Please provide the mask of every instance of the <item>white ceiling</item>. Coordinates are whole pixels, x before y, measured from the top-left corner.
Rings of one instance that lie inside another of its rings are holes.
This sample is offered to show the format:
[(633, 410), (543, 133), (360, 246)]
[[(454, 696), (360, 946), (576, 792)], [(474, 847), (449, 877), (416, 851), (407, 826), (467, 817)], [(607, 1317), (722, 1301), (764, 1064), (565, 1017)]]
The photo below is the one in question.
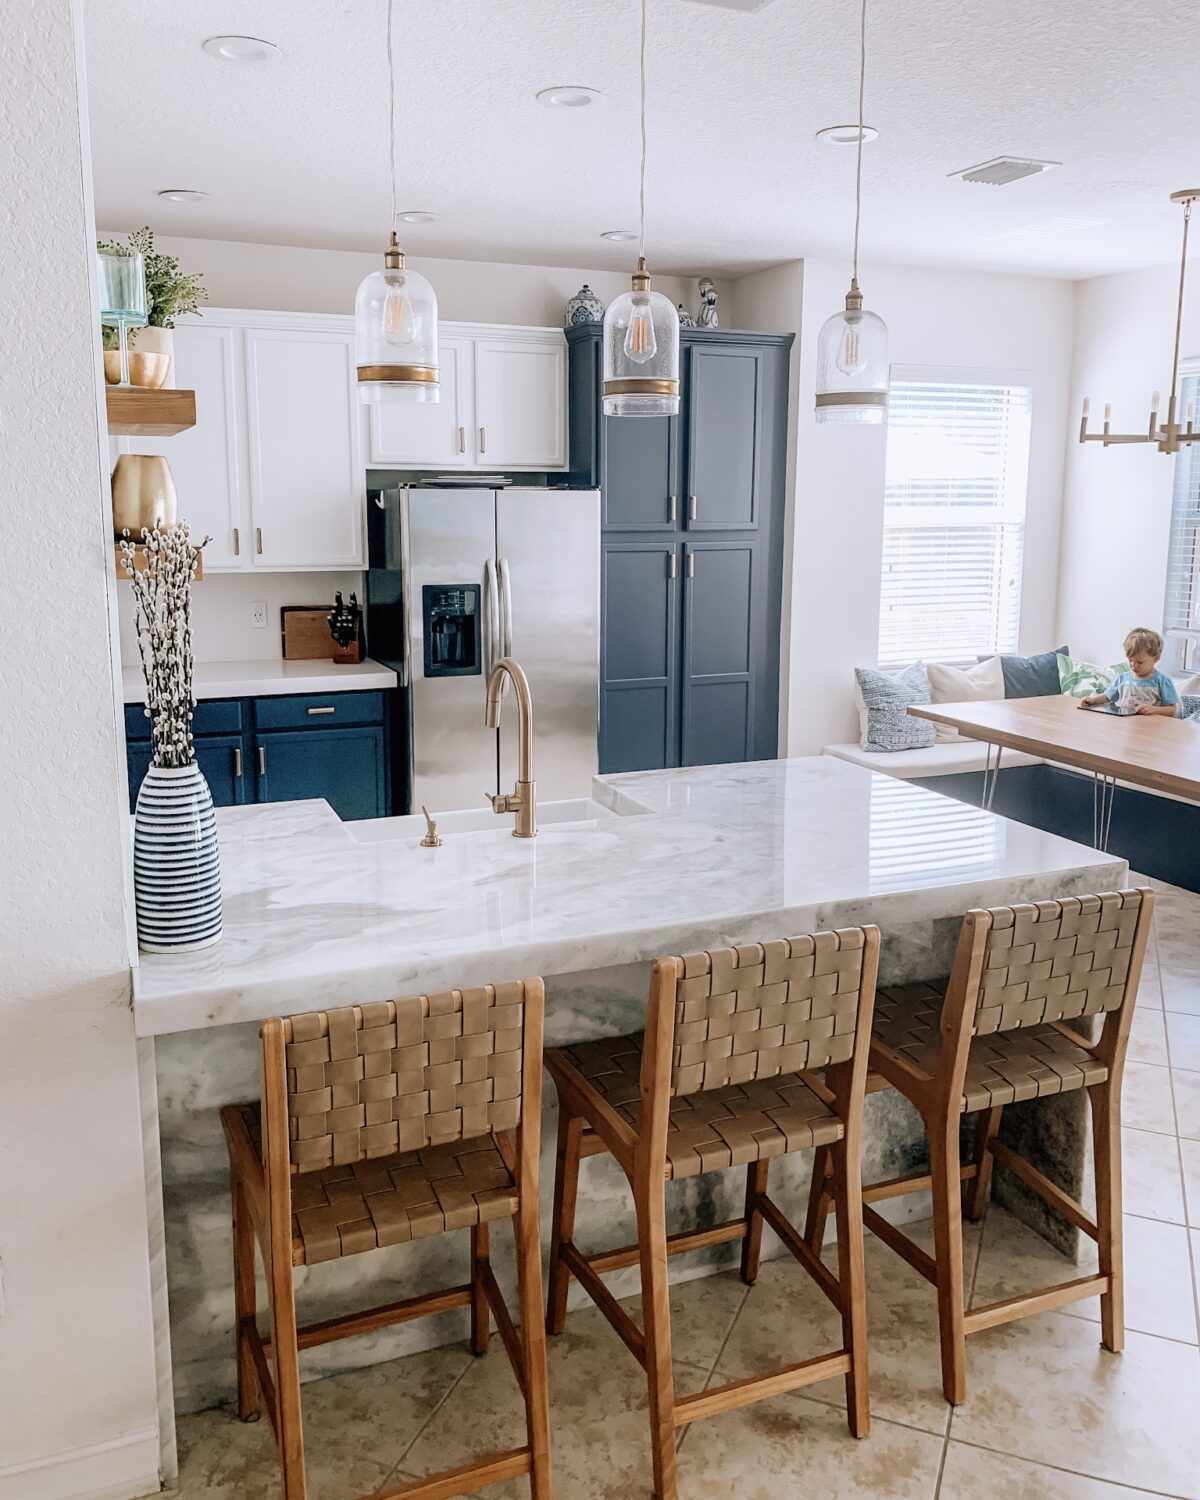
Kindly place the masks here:
[[(1172, 260), (1177, 255), (1181, 213), (1166, 202), (1171, 189), (1200, 185), (1200, 111), (1196, 107), (1196, 8), (1177, 0), (875, 0), (870, 19), (866, 114), (882, 135), (865, 150), (863, 258), (1082, 276)], [(388, 224), (384, 0), (84, 0), (97, 218), (102, 225), (152, 224), (162, 233), (343, 249), (381, 247)], [(601, 242), (600, 231), (637, 224), (637, 0), (397, 0), (400, 79), (398, 94), (400, 207), (437, 210), (443, 221), (404, 229), (409, 253), (585, 267), (625, 266), (632, 247)], [(814, 131), (856, 115), (858, 0), (780, 0), (753, 14), (689, 0), (650, 0), (648, 242), (652, 270), (736, 274), (796, 257), (849, 248), (854, 150), (817, 144)], [(1064, 168), (1002, 188), (966, 185), (946, 174), (1003, 153), (1065, 162)], [(277, 42), (283, 55), (261, 66), (223, 64), (202, 52), (204, 38), (222, 32), (248, 33)], [(558, 83), (589, 84), (605, 97), (587, 110), (548, 110), (534, 102), (537, 89)], [(164, 187), (200, 187), (213, 195), (200, 205), (173, 205), (153, 196)]]

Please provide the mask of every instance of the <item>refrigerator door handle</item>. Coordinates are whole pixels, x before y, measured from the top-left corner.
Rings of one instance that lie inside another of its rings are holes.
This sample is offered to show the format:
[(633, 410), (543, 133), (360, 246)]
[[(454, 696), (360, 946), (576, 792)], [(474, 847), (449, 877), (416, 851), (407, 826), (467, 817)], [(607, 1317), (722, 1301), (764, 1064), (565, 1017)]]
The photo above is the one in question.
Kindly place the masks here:
[(410, 512), (410, 488), (406, 485), (398, 489), (398, 513), (401, 577), (401, 598), (403, 655), (399, 682), (400, 688), (407, 688), (411, 685), (412, 637), (410, 542), (411, 531)]
[(498, 568), (500, 587), (500, 604), (502, 625), (501, 642), (502, 655), (512, 657), (512, 599), (511, 578), (508, 560), (506, 556), (499, 559)]
[[(500, 595), (494, 559), (488, 557), (484, 564), (484, 605), (486, 628), (484, 647), (484, 664), (485, 678), (489, 675), (498, 654), (503, 654), (500, 614)], [(499, 642), (499, 653), (496, 648)]]

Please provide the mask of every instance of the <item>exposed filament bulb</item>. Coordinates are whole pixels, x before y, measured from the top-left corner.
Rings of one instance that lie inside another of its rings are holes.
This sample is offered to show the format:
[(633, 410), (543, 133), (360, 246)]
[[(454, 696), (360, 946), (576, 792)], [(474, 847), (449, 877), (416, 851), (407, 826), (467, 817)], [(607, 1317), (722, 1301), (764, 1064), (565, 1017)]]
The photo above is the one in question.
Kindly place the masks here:
[(415, 335), (415, 326), (411, 299), (407, 294), (405, 277), (402, 272), (387, 272), (388, 290), (385, 300), (382, 317), (383, 336), (389, 344), (400, 345), (411, 343)]
[(845, 327), (836, 357), (836, 363), (839, 370), (849, 376), (857, 374), (864, 368), (859, 331), (855, 325), (857, 320), (851, 321), (853, 315), (848, 313)]
[(644, 293), (635, 293), (632, 298), (633, 310), (624, 341), (624, 351), (627, 357), (637, 364), (644, 364), (653, 358), (657, 351), (657, 344), (649, 296)]

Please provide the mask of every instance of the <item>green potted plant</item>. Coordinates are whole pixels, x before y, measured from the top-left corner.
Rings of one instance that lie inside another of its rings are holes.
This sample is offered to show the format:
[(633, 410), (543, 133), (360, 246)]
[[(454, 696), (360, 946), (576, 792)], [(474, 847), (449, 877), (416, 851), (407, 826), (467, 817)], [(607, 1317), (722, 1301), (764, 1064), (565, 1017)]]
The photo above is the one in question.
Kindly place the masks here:
[[(159, 388), (168, 383), (173, 365), (173, 332), (176, 316), (198, 312), (198, 303), (208, 297), (201, 274), (183, 274), (178, 258), (155, 250), (153, 230), (145, 226), (130, 234), (126, 242), (100, 241), (98, 249), (106, 254), (143, 255), (147, 296), (148, 326), (130, 334), (130, 383), (144, 387)], [(118, 384), (120, 376), (116, 328), (103, 329), (105, 379), (108, 384)]]

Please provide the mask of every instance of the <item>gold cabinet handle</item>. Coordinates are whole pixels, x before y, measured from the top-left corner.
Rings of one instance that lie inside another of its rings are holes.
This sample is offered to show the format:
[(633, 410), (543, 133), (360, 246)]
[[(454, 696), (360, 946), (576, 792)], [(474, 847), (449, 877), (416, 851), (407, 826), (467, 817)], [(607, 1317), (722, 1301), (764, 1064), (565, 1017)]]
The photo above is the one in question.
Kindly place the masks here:
[(669, 496), (669, 515), (668, 519), (672, 523), (676, 522), (678, 506), (677, 501), (677, 496), (673, 494)]
[(236, 779), (241, 779), (243, 775), (243, 759), (241, 747), (235, 746), (233, 751), (234, 759), (234, 773)]
[(265, 747), (260, 743), (257, 750), (259, 776), (265, 776), (266, 772), (265, 751)]
[(668, 554), (668, 560), (669, 564), (668, 571), (668, 578), (675, 579), (677, 575), (677, 558), (673, 549)]
[(689, 552), (687, 559), (687, 577), (691, 580), (694, 576), (694, 554)]
[(317, 707), (309, 707), (306, 711), (308, 715), (333, 715), (336, 711), (336, 706), (319, 706)]
[(255, 532), (256, 554), (261, 555), (263, 551), (262, 538), (262, 531), (260, 527), (256, 527)]
[(696, 495), (692, 494), (689, 498), (689, 519), (693, 521), (697, 519), (697, 512), (698, 508)]
[(240, 533), (238, 527), (234, 527), (232, 531), (233, 549), (233, 553), (236, 557), (240, 555)]
[(465, 453), (465, 427), (459, 425), (458, 430), (458, 452), (461, 454)]
[(479, 431), (479, 450), (481, 454), (486, 452), (486, 430), (484, 426), (480, 426)]

